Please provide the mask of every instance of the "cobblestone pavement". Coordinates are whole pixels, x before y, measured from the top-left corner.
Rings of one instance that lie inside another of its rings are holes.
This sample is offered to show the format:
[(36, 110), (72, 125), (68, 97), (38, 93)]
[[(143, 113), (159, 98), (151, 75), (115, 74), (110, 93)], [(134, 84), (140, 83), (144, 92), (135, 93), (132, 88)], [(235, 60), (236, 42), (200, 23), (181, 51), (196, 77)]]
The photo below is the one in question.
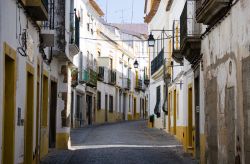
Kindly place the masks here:
[(80, 129), (75, 129), (71, 131), (71, 146), (70, 150), (56, 151), (49, 153), (49, 155), (42, 160), (42, 164), (60, 164), (98, 164), (193, 164), (197, 163), (182, 151), (182, 146), (171, 136), (160, 130), (146, 128), (146, 121), (135, 121), (133, 122), (126, 122), (96, 126)]

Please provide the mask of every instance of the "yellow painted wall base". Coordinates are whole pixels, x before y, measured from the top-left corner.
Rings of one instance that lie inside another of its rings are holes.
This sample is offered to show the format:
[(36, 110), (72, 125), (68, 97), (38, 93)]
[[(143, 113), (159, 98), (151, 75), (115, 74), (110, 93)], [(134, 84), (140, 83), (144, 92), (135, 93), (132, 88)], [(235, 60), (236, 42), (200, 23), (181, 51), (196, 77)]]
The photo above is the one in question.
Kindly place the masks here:
[[(123, 115), (119, 113), (115, 112), (111, 113), (112, 112), (108, 112), (108, 123), (112, 123), (117, 121), (122, 120)], [(102, 124), (106, 122), (105, 119), (105, 110), (98, 110), (96, 113), (96, 124)]]
[(128, 121), (134, 120), (133, 119), (133, 118), (132, 114), (128, 114), (127, 117)]
[[(195, 151), (194, 146), (195, 142), (193, 142), (193, 146), (192, 144), (193, 149), (188, 149), (188, 138), (187, 134), (188, 130), (188, 127), (182, 126), (177, 126), (176, 129), (176, 133), (175, 138), (181, 142), (183, 146), (185, 152), (191, 153), (194, 158), (195, 154)], [(204, 134), (200, 134), (200, 163), (203, 164), (205, 163), (205, 147), (206, 139)], [(173, 134), (173, 127), (171, 127), (170, 130), (170, 134), (174, 135)], [(195, 135), (195, 131), (193, 131), (192, 134), (192, 139)]]
[(148, 124), (148, 128), (153, 128), (153, 123), (149, 121), (147, 122)]
[[(188, 140), (187, 136), (188, 138), (187, 133), (188, 127), (184, 126), (177, 126), (176, 129), (176, 136), (175, 136), (183, 145), (184, 150), (187, 152), (188, 150), (188, 146), (187, 142)], [(173, 127), (171, 127), (171, 134), (173, 134)]]
[(109, 112), (108, 115), (108, 122), (110, 123), (118, 121), (117, 120), (117, 113), (114, 112), (112, 113)]
[(56, 136), (56, 148), (59, 149), (68, 149), (69, 134), (67, 133), (57, 133)]
[(48, 132), (47, 128), (41, 128), (41, 137), (40, 152), (40, 158), (42, 158), (46, 155), (48, 154), (48, 143), (49, 145), (48, 141), (49, 143), (48, 138)]
[(205, 160), (205, 150), (206, 138), (204, 134), (200, 134), (200, 162), (201, 164), (205, 164), (206, 163)]
[(105, 110), (97, 110), (96, 113), (96, 123), (99, 124), (105, 123)]
[(140, 118), (140, 113), (136, 113), (135, 118), (134, 116), (134, 120), (139, 120)]
[(123, 114), (118, 112), (117, 115), (117, 120), (119, 121), (123, 120)]

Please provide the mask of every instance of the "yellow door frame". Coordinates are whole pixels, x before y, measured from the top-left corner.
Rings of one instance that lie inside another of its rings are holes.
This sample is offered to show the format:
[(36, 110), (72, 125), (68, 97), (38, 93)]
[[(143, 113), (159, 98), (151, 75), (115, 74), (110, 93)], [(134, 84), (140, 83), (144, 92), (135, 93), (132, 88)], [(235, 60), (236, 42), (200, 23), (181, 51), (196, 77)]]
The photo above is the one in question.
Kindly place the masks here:
[(33, 133), (34, 115), (34, 70), (33, 66), (28, 63), (26, 63), (26, 106), (24, 126), (24, 149), (24, 163), (27, 164), (31, 164), (34, 162), (33, 153)]
[(168, 95), (168, 130), (170, 134), (171, 132), (171, 108), (170, 110), (171, 107), (171, 103), (170, 105), (171, 101), (171, 92), (169, 92)]
[(41, 158), (48, 153), (48, 150), (49, 146), (47, 132), (48, 134), (48, 115), (49, 95), (49, 73), (45, 70), (43, 70), (42, 83), (42, 102), (41, 119), (41, 125), (40, 142), (40, 158)]
[(37, 90), (36, 97), (37, 95), (36, 99), (37, 103), (36, 101), (36, 163), (40, 162), (39, 161), (39, 150), (38, 152), (39, 144), (39, 138), (40, 120), (39, 122), (40, 118), (40, 76), (41, 70), (40, 61), (41, 60), (37, 59), (37, 84), (36, 88)]
[(193, 131), (193, 123), (192, 110), (193, 106), (192, 102), (193, 98), (192, 95), (193, 97), (192, 88), (192, 84), (189, 84), (188, 91), (188, 132), (187, 134), (188, 138), (187, 136), (188, 142), (188, 147), (193, 147), (193, 143), (192, 139), (193, 133), (192, 135)]
[(176, 135), (176, 127), (177, 121), (176, 116), (176, 112), (177, 108), (176, 110), (177, 106), (177, 101), (176, 94), (177, 96), (176, 92), (176, 88), (174, 91), (174, 106), (173, 119), (173, 134)]
[(43, 71), (43, 89), (42, 104), (43, 102), (42, 106), (43, 110), (42, 108), (42, 126), (43, 128), (47, 128), (48, 126), (48, 107), (49, 91), (49, 79), (48, 72), (44, 70)]
[[(3, 121), (2, 125), (3, 129), (2, 140), (2, 163), (5, 164), (5, 163), (12, 164), (14, 163), (15, 140), (15, 120), (16, 98), (16, 74), (17, 76), (16, 69), (16, 51), (12, 48), (5, 42), (4, 41), (3, 48), (4, 48), (3, 63), (4, 72), (3, 81), (4, 88), (3, 89), (4, 96), (3, 97)], [(8, 74), (8, 79), (7, 81), (6, 74)], [(6, 112), (6, 111), (8, 107), (8, 112)], [(9, 60), (7, 64), (7, 59)], [(5, 68), (8, 67), (7, 69)]]

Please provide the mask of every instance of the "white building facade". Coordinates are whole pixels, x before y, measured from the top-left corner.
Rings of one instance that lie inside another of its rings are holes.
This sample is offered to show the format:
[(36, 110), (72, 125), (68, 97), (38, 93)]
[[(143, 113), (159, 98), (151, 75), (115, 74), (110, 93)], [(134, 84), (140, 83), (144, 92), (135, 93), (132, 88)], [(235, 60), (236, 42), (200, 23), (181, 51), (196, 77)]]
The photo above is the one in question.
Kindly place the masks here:
[(37, 162), (48, 153), (49, 148), (63, 149), (68, 148), (69, 144), (70, 120), (70, 105), (71, 81), (71, 70), (73, 56), (78, 52), (77, 48), (72, 50), (73, 42), (70, 42), (70, 5), (69, 1), (37, 1), (33, 2), (24, 0), (20, 1), (7, 1), (3, 0), (0, 4), (0, 22), (1, 26), (0, 33), (0, 56), (1, 60), (0, 77), (0, 99), (1, 103), (0, 110), (1, 115), (0, 128), (0, 163), (33, 163)]
[[(141, 33), (139, 30), (133, 32), (124, 30), (120, 25), (108, 24), (102, 19), (103, 13), (98, 4), (93, 1), (78, 1), (75, 3), (76, 13), (80, 19), (80, 53), (74, 57), (74, 63), (77, 67), (78, 77), (78, 85), (75, 86), (74, 93), (74, 107), (71, 109), (74, 114), (72, 116), (72, 127), (80, 127), (91, 124), (99, 124), (107, 122), (114, 122), (124, 120), (128, 120), (146, 118), (148, 102), (147, 93), (147, 87), (144, 83), (144, 79), (149, 80), (147, 79), (148, 67), (148, 54), (145, 33)], [(139, 61), (139, 68), (134, 69), (134, 64), (135, 60)], [(138, 25), (146, 31), (147, 26), (145, 25)], [(95, 74), (93, 78), (90, 72)]]

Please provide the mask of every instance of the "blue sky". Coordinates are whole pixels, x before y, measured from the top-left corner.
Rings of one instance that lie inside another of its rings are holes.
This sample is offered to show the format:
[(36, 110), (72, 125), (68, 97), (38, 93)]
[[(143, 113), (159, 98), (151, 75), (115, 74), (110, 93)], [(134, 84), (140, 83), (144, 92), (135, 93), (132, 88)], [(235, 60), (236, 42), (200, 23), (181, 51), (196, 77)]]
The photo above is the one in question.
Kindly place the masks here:
[[(106, 3), (108, 3), (108, 7), (107, 18), (109, 23), (131, 23), (132, 7), (132, 2), (134, 2), (134, 6), (133, 23), (143, 23), (144, 9), (144, 4), (145, 0), (96, 0), (96, 1), (100, 6), (106, 15)], [(106, 18), (106, 17), (107, 16), (103, 17)]]

